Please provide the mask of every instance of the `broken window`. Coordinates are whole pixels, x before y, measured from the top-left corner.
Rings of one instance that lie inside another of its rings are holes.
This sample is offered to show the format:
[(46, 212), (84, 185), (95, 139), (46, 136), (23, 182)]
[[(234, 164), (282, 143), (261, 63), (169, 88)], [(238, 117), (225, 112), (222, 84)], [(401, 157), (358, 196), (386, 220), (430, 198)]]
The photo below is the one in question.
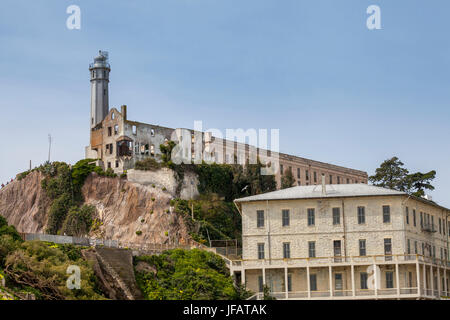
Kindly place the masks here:
[(151, 136), (154, 136), (155, 134), (155, 130), (153, 129), (151, 129)]
[(106, 163), (108, 164), (108, 168), (111, 168), (111, 162)]
[(108, 127), (108, 136), (111, 136), (112, 134), (112, 128), (110, 127)]
[(149, 155), (149, 144), (145, 144), (145, 155)]
[(116, 136), (119, 132), (119, 127), (120, 126), (116, 125), (114, 127), (114, 133)]
[(135, 154), (139, 154), (140, 150), (139, 149), (139, 143), (137, 142), (135, 142), (134, 147)]
[(152, 145), (150, 147), (150, 153), (153, 158), (155, 155), (155, 147), (156, 146)]
[(132, 154), (132, 141), (124, 140), (117, 142), (117, 146), (118, 154), (119, 157), (124, 156), (131, 156)]
[(136, 125), (133, 125), (132, 128), (132, 134), (135, 135), (137, 134), (137, 129)]
[(111, 155), (112, 153), (113, 155), (113, 144), (110, 144), (109, 150)]
[(115, 113), (113, 112), (111, 116), (111, 120), (112, 118), (114, 121), (115, 117)]
[(119, 162), (120, 161), (116, 160), (115, 165), (116, 168), (120, 167), (119, 166)]

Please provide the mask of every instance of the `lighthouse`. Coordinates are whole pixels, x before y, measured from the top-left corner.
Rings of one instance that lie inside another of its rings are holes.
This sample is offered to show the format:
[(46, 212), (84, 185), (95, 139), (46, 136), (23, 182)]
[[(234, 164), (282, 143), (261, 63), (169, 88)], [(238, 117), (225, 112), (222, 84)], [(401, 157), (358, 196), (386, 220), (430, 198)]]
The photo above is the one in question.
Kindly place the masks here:
[(110, 66), (108, 62), (108, 52), (100, 50), (98, 56), (94, 58), (94, 62), (89, 65), (91, 88), (91, 117), (90, 122), (91, 129), (104, 120), (109, 111), (109, 88), (108, 90), (109, 80)]

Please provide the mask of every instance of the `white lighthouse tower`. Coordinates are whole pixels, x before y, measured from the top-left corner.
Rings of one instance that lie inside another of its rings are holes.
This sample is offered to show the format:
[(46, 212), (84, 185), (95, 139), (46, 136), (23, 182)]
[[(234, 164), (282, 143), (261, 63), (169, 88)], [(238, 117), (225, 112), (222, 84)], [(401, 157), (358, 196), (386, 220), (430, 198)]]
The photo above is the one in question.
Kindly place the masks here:
[(108, 52), (104, 51), (99, 51), (99, 55), (94, 58), (94, 63), (91, 63), (89, 66), (91, 82), (91, 128), (102, 122), (107, 115), (109, 111), (109, 89), (108, 91), (109, 80), (110, 66), (108, 62)]

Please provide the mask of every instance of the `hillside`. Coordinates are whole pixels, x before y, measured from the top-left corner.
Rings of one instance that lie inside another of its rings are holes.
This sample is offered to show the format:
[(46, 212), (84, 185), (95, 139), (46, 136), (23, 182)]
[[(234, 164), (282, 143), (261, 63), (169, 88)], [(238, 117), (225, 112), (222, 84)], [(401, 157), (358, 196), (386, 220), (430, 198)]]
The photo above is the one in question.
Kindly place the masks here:
[[(82, 205), (92, 205), (96, 209), (93, 218), (94, 228), (90, 231), (90, 236), (135, 243), (144, 242), (168, 243), (169, 242), (188, 243), (191, 239), (185, 223), (180, 214), (171, 213), (170, 202), (172, 195), (160, 188), (138, 184), (116, 177), (101, 176), (92, 172), (86, 179), (82, 188), (81, 193), (83, 198)], [(17, 179), (0, 190), (0, 215), (4, 216), (10, 225), (14, 225), (20, 233), (44, 233), (48, 225), (48, 216), (52, 201), (43, 189), (42, 185), (45, 175), (37, 170), (28, 174), (21, 180)]]

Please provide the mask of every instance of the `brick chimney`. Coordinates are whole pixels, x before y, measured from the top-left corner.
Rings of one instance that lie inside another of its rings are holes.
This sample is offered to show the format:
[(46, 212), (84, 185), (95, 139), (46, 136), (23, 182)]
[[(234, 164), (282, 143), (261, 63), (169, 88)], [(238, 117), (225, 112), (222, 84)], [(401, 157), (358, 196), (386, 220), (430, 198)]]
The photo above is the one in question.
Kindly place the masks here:
[(127, 120), (127, 107), (126, 105), (122, 105), (121, 108), (121, 112), (124, 120)]

